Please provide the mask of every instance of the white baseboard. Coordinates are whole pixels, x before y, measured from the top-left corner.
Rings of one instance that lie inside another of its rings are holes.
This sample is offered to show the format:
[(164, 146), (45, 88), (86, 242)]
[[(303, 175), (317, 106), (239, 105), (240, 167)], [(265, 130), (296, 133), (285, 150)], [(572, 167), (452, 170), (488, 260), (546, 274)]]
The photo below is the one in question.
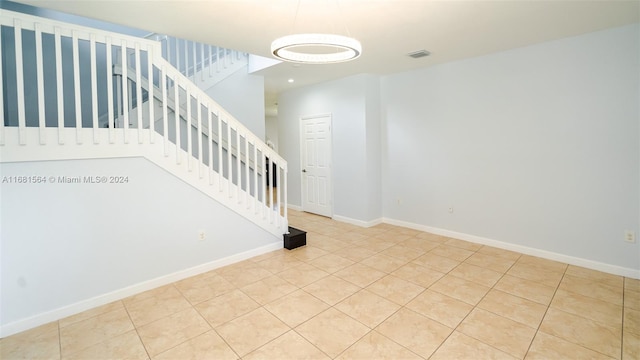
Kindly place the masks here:
[(491, 239), (473, 235), (417, 224), (387, 218), (383, 218), (383, 222), (389, 224), (427, 232), (443, 236), (454, 238), (471, 242), (517, 252), (573, 265), (617, 275), (636, 279), (640, 279), (640, 270), (613, 265), (592, 260), (585, 259), (529, 247)]
[[(362, 227), (371, 227), (382, 223), (383, 219), (381, 218), (370, 221), (366, 221), (350, 218), (343, 216), (337, 215), (333, 215), (331, 218), (334, 220), (351, 224)], [(300, 211), (304, 211), (302, 207), (297, 205), (288, 204), (288, 208), (292, 210)]]
[(383, 223), (383, 219), (381, 218), (369, 221), (366, 221), (354, 219), (338, 215), (335, 215), (331, 218), (334, 220), (351, 224), (367, 228), (370, 227)]
[(45, 324), (100, 306), (129, 297), (133, 295), (203, 273), (266, 253), (283, 248), (282, 240), (264, 246), (193, 267), (175, 272), (170, 274), (136, 284), (85, 300), (24, 319), (0, 326), (0, 338), (2, 338)]

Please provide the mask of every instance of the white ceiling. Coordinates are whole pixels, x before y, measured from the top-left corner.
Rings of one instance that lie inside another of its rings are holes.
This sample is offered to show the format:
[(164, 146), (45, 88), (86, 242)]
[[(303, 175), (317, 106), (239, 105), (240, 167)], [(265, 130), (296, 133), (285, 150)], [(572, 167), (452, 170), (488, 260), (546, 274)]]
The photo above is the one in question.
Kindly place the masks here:
[[(554, 1), (542, 0), (461, 1), (443, 0), (223, 0), (16, 0), (21, 3), (42, 7), (234, 49), (270, 58), (270, 44), (275, 38), (294, 33), (321, 32), (352, 36), (361, 41), (363, 49), (362, 56), (353, 62), (328, 65), (297, 65), (282, 63), (259, 72), (264, 78), (268, 102), (273, 102), (279, 92), (295, 87), (326, 81), (360, 73), (389, 74), (456, 60), (473, 57), (636, 22), (640, 20), (640, 1), (596, 0), (585, 1), (573, 0)], [(406, 53), (426, 48), (433, 55), (419, 59), (409, 58)], [(291, 84), (287, 82), (290, 77), (296, 80)]]

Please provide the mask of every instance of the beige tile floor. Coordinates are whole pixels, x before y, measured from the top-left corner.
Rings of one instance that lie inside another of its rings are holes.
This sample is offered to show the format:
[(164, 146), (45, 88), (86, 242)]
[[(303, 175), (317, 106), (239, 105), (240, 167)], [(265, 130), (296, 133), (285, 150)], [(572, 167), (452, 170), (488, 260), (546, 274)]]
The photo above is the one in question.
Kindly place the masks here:
[(290, 224), (308, 231), (307, 246), (291, 251), (279, 250), (156, 289), (0, 340), (1, 359), (403, 359), (640, 359), (640, 281), (395, 226), (381, 225), (365, 229), (309, 214), (291, 211)]

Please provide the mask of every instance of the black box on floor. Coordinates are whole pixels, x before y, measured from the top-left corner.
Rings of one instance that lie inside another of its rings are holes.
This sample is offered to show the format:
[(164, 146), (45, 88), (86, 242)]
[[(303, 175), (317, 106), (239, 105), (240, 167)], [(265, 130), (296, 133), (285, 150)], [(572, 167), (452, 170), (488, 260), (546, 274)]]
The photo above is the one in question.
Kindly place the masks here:
[(294, 249), (298, 247), (306, 245), (306, 232), (292, 227), (288, 227), (289, 233), (283, 235), (284, 239), (284, 247), (290, 250)]

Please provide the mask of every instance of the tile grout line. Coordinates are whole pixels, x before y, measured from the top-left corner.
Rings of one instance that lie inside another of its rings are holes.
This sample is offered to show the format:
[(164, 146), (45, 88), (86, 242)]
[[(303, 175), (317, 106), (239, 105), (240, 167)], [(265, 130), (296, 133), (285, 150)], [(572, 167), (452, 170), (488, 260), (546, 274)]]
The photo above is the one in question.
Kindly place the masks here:
[(61, 359), (63, 358), (62, 351), (62, 342), (61, 340), (62, 336), (61, 331), (60, 320), (56, 321), (58, 330), (58, 336), (59, 354), (59, 359)]
[[(327, 357), (331, 359), (332, 357), (324, 351), (314, 344), (302, 334), (301, 334), (294, 328), (290, 331), (293, 331), (306, 341), (317, 349), (322, 353), (326, 355)], [(299, 324), (298, 326), (300, 326)]]
[[(476, 309), (478, 305), (495, 286), (506, 274), (509, 269), (514, 266), (517, 261), (517, 259), (502, 275), (486, 293), (482, 297), (473, 307), (458, 323), (453, 329), (451, 333), (444, 339), (434, 351), (430, 357), (434, 355), (451, 336), (471, 313)], [(473, 337), (462, 332), (459, 333), (470, 337), (482, 343), (499, 351), (507, 354), (512, 355), (504, 351)], [(448, 275), (459, 266), (466, 260), (473, 255), (471, 255), (462, 261), (455, 267), (450, 270), (450, 271), (444, 275)], [(472, 254), (477, 254), (481, 247)], [(441, 294), (447, 296), (449, 295)], [(431, 287), (430, 285), (428, 289)]]
[(539, 323), (533, 338), (526, 351), (525, 356), (528, 354), (531, 349), (533, 342), (537, 336), (549, 310), (550, 309), (554, 299), (565, 275), (568, 268), (568, 264), (566, 264), (565, 269), (563, 272), (562, 276), (559, 281), (549, 302), (541, 319), (540, 323)]
[[(383, 323), (404, 308), (406, 308), (406, 304), (402, 305), (378, 324), (372, 328), (369, 328), (369, 326), (354, 318), (349, 314), (344, 314), (363, 325), (370, 329), (369, 331), (357, 340), (350, 345), (339, 354), (336, 356), (338, 357), (357, 344), (361, 340), (365, 337), (370, 334), (374, 331)], [(357, 286), (361, 288), (354, 293), (332, 306), (336, 310), (345, 313), (334, 307), (336, 305), (362, 291), (362, 290), (366, 290), (366, 287), (387, 276), (391, 275), (391, 273), (373, 268), (386, 274), (385, 275), (364, 287)], [(381, 250), (368, 257), (354, 263), (355, 264), (360, 264), (365, 266), (369, 266), (361, 262), (372, 257), (380, 254), (387, 249), (394, 246), (399, 245), (397, 243), (389, 247)], [(403, 345), (398, 343), (394, 340), (389, 338), (382, 334), (380, 334), (394, 343), (399, 346), (413, 353), (422, 358), (425, 358), (421, 356), (422, 355), (417, 354)], [(411, 262), (409, 261), (404, 263), (401, 267)], [(380, 295), (374, 293), (375, 295), (380, 296)], [(425, 289), (421, 293), (427, 290)], [(398, 260), (405, 261), (400, 259)], [(397, 305), (396, 303), (392, 302)]]
[(627, 278), (623, 276), (622, 293), (622, 313), (620, 337), (620, 359), (623, 359), (624, 355), (624, 344), (625, 326), (624, 328), (625, 320), (625, 297), (626, 293), (625, 289)]
[[(452, 330), (450, 334), (439, 344), (429, 357), (429, 358), (433, 356), (451, 336), (468, 316), (477, 307), (477, 303), (458, 323)], [(464, 260), (457, 265), (451, 269), (446, 273), (444, 273), (444, 276), (437, 280), (428, 287), (425, 291), (430, 289), (433, 284), (437, 283), (441, 279), (448, 275), (462, 264)], [(478, 250), (477, 250), (472, 253), (476, 254)], [(471, 254), (469, 257), (465, 258), (465, 260), (472, 256)], [(428, 254), (431, 250), (427, 252)], [(435, 321), (439, 323), (439, 321)], [(479, 341), (481, 340), (475, 339)], [(481, 301), (482, 299), (478, 300)], [(433, 291), (435, 290), (430, 290)], [(444, 295), (447, 296), (449, 295)]]
[(124, 302), (125, 301), (119, 300), (123, 302), (122, 303), (124, 309), (133, 327), (135, 332), (147, 355), (148, 359), (152, 359), (152, 358), (147, 347), (141, 337), (138, 331), (138, 328), (135, 323), (134, 323), (130, 313), (129, 314), (129, 310)]
[[(210, 331), (214, 330), (215, 331), (213, 327), (195, 307), (196, 304), (191, 303), (184, 294), (176, 285), (177, 281), (169, 284), (167, 285), (171, 285), (171, 287), (175, 288), (178, 293), (185, 299), (193, 311), (195, 311), (197, 315), (205, 321), (210, 328), (209, 330), (204, 332), (189, 339), (187, 339), (169, 348), (164, 350), (156, 355), (157, 356), (161, 355), (161, 354), (171, 350), (187, 342)], [(177, 312), (163, 317), (155, 320), (147, 324), (141, 325), (141, 327), (151, 324), (155, 322), (169, 317), (180, 312), (187, 310), (188, 309), (184, 309)], [(138, 328), (134, 323), (134, 327), (137, 333)], [(140, 339), (144, 347), (144, 343), (138, 333)]]
[[(604, 327), (611, 329), (615, 327), (608, 324), (589, 317), (578, 314), (568, 312), (562, 309), (557, 309), (557, 311), (580, 318)], [(623, 277), (622, 302), (621, 308), (622, 318), (620, 329), (619, 327), (621, 338), (621, 354), (623, 351), (624, 319), (624, 285), (625, 277)], [(605, 356), (610, 357), (608, 354), (605, 354), (600, 351), (574, 342), (555, 335), (547, 334), (556, 337), (573, 344)], [(590, 296), (564, 289), (564, 291), (581, 296), (583, 296), (593, 300), (601, 301), (609, 304), (617, 306), (609, 301)], [(565, 276), (574, 277), (587, 280), (587, 279), (579, 276), (568, 274), (565, 272), (554, 294), (554, 298)], [(602, 284), (599, 280), (593, 280), (597, 283)], [(570, 265), (567, 265), (567, 271)], [(602, 285), (609, 286), (606, 283)], [(551, 302), (548, 307), (551, 308)]]
[[(430, 290), (431, 286), (445, 276), (450, 274), (454, 270), (462, 264), (463, 264), (465, 260), (472, 256), (472, 255), (477, 253), (480, 248), (477, 249), (472, 252), (474, 253), (463, 260), (459, 262), (459, 264), (454, 267), (444, 274), (444, 276), (437, 280), (429, 286), (427, 287), (421, 292), (412, 298), (413, 300), (428, 290), (433, 291), (435, 290)], [(433, 356), (449, 337), (455, 332), (457, 328), (471, 312), (477, 305), (473, 307), (473, 308), (460, 322), (456, 327), (452, 329), (451, 333), (439, 344), (429, 357)], [(447, 327), (450, 327), (440, 322), (429, 317), (416, 312), (409, 308), (405, 305), (401, 305), (401, 307), (388, 317), (385, 320), (385, 321), (398, 312), (403, 308), (407, 310), (407, 311), (411, 311), (419, 315), (424, 316), (428, 319)], [(425, 252), (418, 257), (425, 255), (429, 253), (434, 249), (441, 245), (446, 245), (446, 243), (437, 243), (439, 245)], [(416, 259), (413, 259), (404, 263), (401, 267), (413, 262)], [(447, 245), (455, 248), (465, 250), (469, 250), (464, 248), (452, 245)], [(404, 348), (404, 346), (396, 342), (392, 339), (389, 340), (393, 341)], [(455, 261), (459, 260), (451, 259), (447, 257), (443, 257)], [(372, 331), (380, 325), (379, 323)], [(416, 249), (421, 251), (423, 249)], [(387, 276), (391, 274), (388, 272)], [(412, 301), (410, 300), (407, 304)], [(421, 357), (423, 356), (416, 354)], [(441, 294), (447, 296), (449, 295)], [(405, 261), (402, 258), (401, 260)], [(485, 344), (489, 346), (491, 345)], [(414, 238), (415, 236), (411, 237)], [(411, 351), (410, 349), (407, 350)], [(367, 259), (362, 259), (365, 260)], [(462, 279), (465, 280), (467, 279)]]
[[(292, 285), (298, 289), (291, 292), (281, 296), (265, 304), (259, 303), (248, 294), (244, 292), (241, 288), (236, 288), (240, 291), (245, 295), (261, 306), (244, 314), (240, 315), (234, 319), (227, 321), (225, 324), (256, 310), (262, 309), (273, 316), (289, 328), (289, 330), (280, 335), (264, 344), (261, 345), (244, 355), (245, 357), (258, 350), (270, 343), (283, 336), (290, 331), (294, 331), (293, 327), (286, 323), (275, 314), (268, 310), (265, 306), (270, 303), (278, 300), (292, 293), (303, 289), (296, 285), (291, 283), (286, 280), (281, 278), (284, 281)], [(239, 357), (237, 358), (241, 360), (242, 358), (227, 342), (222, 335), (218, 333), (216, 329), (212, 327), (213, 329), (227, 345)], [(251, 285), (256, 283), (262, 280), (262, 279), (247, 285)], [(273, 274), (270, 276), (274, 276), (277, 274)], [(316, 345), (310, 344), (314, 346)]]
[[(445, 337), (429, 356), (430, 359), (442, 346), (446, 342), (462, 323), (477, 306), (477, 304), (486, 296), (486, 292), (485, 294), (471, 310), (460, 321), (452, 330), (447, 337)], [(444, 275), (440, 278), (427, 287), (420, 293), (415, 298), (428, 290), (441, 294), (441, 293), (434, 290), (430, 290), (431, 287), (441, 279), (448, 275), (453, 276), (457, 278), (455, 275), (451, 275), (451, 271), (452, 272), (461, 265), (470, 257), (477, 253), (481, 247), (476, 250), (474, 250), (472, 254), (468, 256), (463, 260), (459, 261), (460, 262), (456, 266), (452, 268), (447, 272), (443, 273)], [(438, 243), (437, 246), (425, 252), (422, 256), (431, 253), (435, 249), (442, 245), (450, 246), (459, 249), (471, 251), (467, 249), (460, 247), (452, 245), (448, 245), (445, 243)], [(449, 326), (440, 322), (429, 317), (416, 312), (416, 313), (422, 316), (425, 316), (426, 318), (444, 326), (449, 327)], [(436, 254), (433, 254), (441, 257), (455, 261), (458, 261), (458, 260)], [(475, 339), (486, 345), (494, 348), (500, 351), (501, 350), (483, 342), (478, 339)], [(406, 304), (401, 307), (405, 308), (409, 311), (415, 312), (414, 310), (407, 308)], [(449, 297), (449, 295), (443, 294), (442, 295)], [(462, 279), (462, 280), (470, 281), (466, 279)], [(407, 263), (412, 263), (413, 260)], [(441, 271), (433, 269), (439, 272)]]
[[(225, 344), (237, 357), (238, 359), (242, 359), (242, 358), (238, 353), (227, 341), (212, 325), (212, 329), (210, 329), (216, 333), (216, 334)], [(248, 355), (247, 353), (245, 356)]]
[[(211, 329), (208, 331), (214, 331), (217, 335), (237, 357), (238, 359), (242, 359), (241, 358), (234, 348), (228, 343), (226, 339), (218, 333), (216, 329), (202, 313), (193, 305), (187, 300), (192, 307), (195, 312), (208, 324)], [(234, 290), (229, 291), (224, 293), (207, 300), (205, 300), (197, 304), (203, 303), (217, 297), (222, 296), (227, 293)], [(218, 325), (220, 326), (229, 322), (233, 320), (233, 319)], [(234, 288), (241, 291), (238, 287), (234, 285)], [(183, 342), (184, 343), (192, 339), (189, 339)], [(172, 349), (179, 345), (177, 345), (171, 348)], [(239, 317), (244, 315), (244, 314), (237, 316)], [(176, 288), (179, 292), (181, 291)], [(164, 351), (171, 350), (168, 349)], [(199, 336), (203, 334), (197, 335)]]

